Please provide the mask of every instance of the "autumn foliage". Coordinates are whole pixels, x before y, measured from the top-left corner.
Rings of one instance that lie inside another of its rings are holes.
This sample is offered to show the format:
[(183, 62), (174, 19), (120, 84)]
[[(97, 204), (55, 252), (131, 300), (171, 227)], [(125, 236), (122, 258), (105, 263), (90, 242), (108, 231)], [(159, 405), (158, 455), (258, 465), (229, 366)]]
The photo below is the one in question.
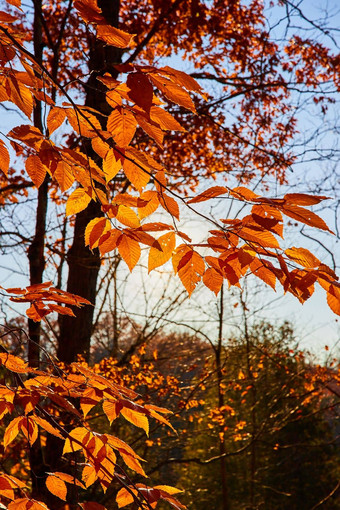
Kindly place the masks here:
[[(286, 170), (294, 159), (293, 154), (277, 155), (295, 131), (295, 119), (284, 126), (279, 119), (287, 113), (288, 88), (280, 72), (293, 73), (297, 82), (311, 88), (332, 79), (337, 87), (336, 58), (323, 48), (306, 41), (292, 40), (285, 50), (281, 69), (275, 56), (278, 48), (259, 27), (264, 23), (262, 2), (253, 1), (247, 10), (234, 1), (210, 10), (206, 2), (190, 2), (189, 17), (185, 5), (177, 0), (168, 6), (161, 2), (160, 15), (148, 33), (148, 1), (143, 2), (145, 13), (134, 17), (138, 2), (124, 8), (124, 31), (107, 18), (108, 2), (77, 0), (67, 6), (52, 2), (36, 8), (35, 36), (29, 31), (20, 0), (9, 0), (0, 14), (0, 101), (18, 110), (26, 120), (0, 136), (1, 204), (13, 203), (32, 186), (38, 189), (40, 213), (48, 193), (57, 205), (65, 205), (64, 217), (74, 226), (75, 239), (93, 254), (104, 261), (115, 251), (132, 272), (144, 251), (148, 253), (148, 272), (164, 266), (169, 261), (190, 297), (200, 283), (218, 295), (223, 284), (241, 287), (242, 279), (251, 274), (275, 290), (277, 284), (303, 302), (312, 297), (317, 283), (325, 290), (328, 306), (340, 316), (340, 286), (335, 272), (304, 247), (283, 246), (286, 220), (331, 232), (324, 220), (309, 208), (329, 198), (296, 192), (273, 198), (258, 194), (247, 187), (254, 175), (275, 175), (279, 182), (286, 181)], [(179, 490), (165, 485), (151, 487), (130, 483), (125, 466), (144, 477), (142, 459), (126, 444), (114, 435), (92, 431), (87, 419), (91, 409), (100, 407), (111, 424), (119, 415), (147, 433), (150, 417), (169, 427), (165, 409), (139, 402), (137, 394), (98, 374), (81, 362), (65, 367), (49, 360), (49, 369), (42, 370), (37, 356), (35, 368), (5, 350), (0, 355), (5, 382), (1, 387), (1, 417), (5, 419), (4, 448), (11, 447), (21, 433), (26, 440), (33, 460), (37, 448), (50, 434), (63, 442), (62, 456), (69, 459), (68, 472), (56, 471), (46, 473), (45, 486), (52, 495), (88, 510), (102, 510), (94, 501), (79, 503), (78, 492), (98, 482), (105, 492), (113, 481), (122, 485), (116, 499), (119, 508), (134, 502), (138, 508), (154, 508), (161, 499), (178, 509), (185, 508), (174, 496)], [(46, 230), (38, 224), (30, 255), (31, 286), (4, 289), (12, 302), (30, 303), (27, 313), (33, 345), (33, 322), (39, 322), (51, 313), (72, 317), (77, 309), (96, 304), (74, 292), (58, 289), (50, 282), (42, 282)], [(225, 118), (219, 108), (197, 80), (215, 79), (230, 94), (228, 79), (240, 88), (245, 71), (259, 76), (262, 48), (273, 72), (266, 86), (256, 80), (242, 91), (244, 97), (237, 113), (239, 125), (231, 130), (223, 127)], [(9, 510), (43, 510), (47, 503), (30, 498), (35, 488), (33, 482), (2, 473), (0, 480), (2, 497), (10, 500)], [(195, 72), (188, 74), (166, 65), (157, 67), (157, 54), (166, 56), (171, 43), (195, 61)], [(211, 228), (203, 242), (194, 243), (180, 225), (183, 209), (204, 218)], [(245, 207), (243, 217), (217, 219), (206, 212), (216, 198), (236, 201)], [(247, 154), (254, 169), (249, 173), (239, 170), (237, 186), (228, 186), (222, 172), (232, 172)], [(83, 74), (83, 54), (101, 56), (106, 67)], [(214, 32), (214, 53), (208, 61), (216, 76), (206, 71), (205, 51)], [(172, 16), (182, 16), (173, 30), (161, 25), (160, 19), (173, 20)], [(251, 124), (261, 145), (246, 143)], [(201, 177), (217, 179), (214, 187), (209, 182), (200, 193)], [(54, 248), (63, 261), (66, 247), (56, 241)], [(24, 161), (25, 176), (16, 172), (17, 161)], [(228, 56), (230, 67), (228, 72), (218, 63)], [(230, 41), (222, 51), (228, 22)], [(78, 229), (77, 222), (87, 214), (85, 225)], [(33, 268), (37, 260), (43, 261), (35, 275)], [(122, 63), (122, 55), (130, 49), (130, 56)], [(68, 486), (72, 486), (72, 495), (67, 500)], [(262, 105), (261, 115), (256, 107), (258, 100)], [(271, 150), (264, 149), (270, 138)]]
[[(328, 198), (291, 192), (280, 199), (263, 197), (244, 187), (214, 186), (191, 198), (183, 196), (168, 187), (171, 170), (133, 143), (138, 125), (162, 149), (164, 135), (169, 130), (184, 130), (173, 116), (164, 109), (162, 98), (194, 113), (196, 108), (190, 94), (204, 95), (201, 86), (190, 76), (167, 66), (159, 68), (151, 65), (119, 64), (115, 69), (126, 74), (126, 83), (115, 79), (108, 73), (97, 78), (106, 89), (106, 100), (112, 109), (105, 122), (105, 129), (101, 123), (102, 113), (74, 101), (65, 86), (54, 81), (48, 68), (37, 64), (33, 54), (22, 46), (22, 35), (16, 25), (16, 17), (3, 11), (1, 33), (3, 71), (2, 100), (13, 102), (30, 120), (36, 100), (42, 101), (49, 109), (46, 121), (46, 133), (28, 123), (13, 128), (6, 136), (18, 155), (26, 155), (25, 168), (36, 187), (41, 186), (47, 175), (63, 193), (77, 184), (66, 200), (66, 216), (81, 213), (93, 201), (99, 204), (103, 215), (92, 219), (86, 227), (85, 242), (91, 250), (98, 247), (101, 257), (117, 249), (131, 271), (139, 261), (142, 247), (149, 249), (149, 271), (161, 266), (171, 259), (175, 270), (190, 296), (200, 281), (217, 295), (224, 279), (231, 285), (239, 285), (240, 279), (250, 272), (275, 289), (277, 282), (303, 302), (311, 296), (316, 282), (326, 290), (328, 304), (335, 313), (339, 314), (339, 285), (333, 271), (304, 248), (281, 249), (279, 240), (284, 234), (284, 218), (288, 217), (306, 225), (328, 231), (326, 223), (308, 208)], [(193, 245), (187, 233), (179, 231), (176, 223), (180, 218), (179, 203), (194, 212), (201, 212), (193, 205), (224, 195), (251, 206), (250, 213), (239, 219), (210, 220), (214, 228), (205, 242)], [(107, 24), (95, 2), (78, 2), (74, 6), (80, 18), (97, 32), (97, 37), (108, 45), (124, 48), (132, 42), (130, 35)], [(90, 140), (94, 152), (102, 161), (101, 167), (80, 148), (74, 149), (56, 144), (51, 136), (67, 120), (78, 137)], [(10, 157), (5, 141), (1, 141), (1, 164), (6, 175), (10, 167)], [(118, 174), (129, 184), (127, 191), (113, 192), (112, 183)], [(160, 207), (171, 222), (152, 221), (152, 214)], [(63, 105), (57, 106), (51, 97), (55, 89), (63, 99)], [(24, 70), (15, 70), (18, 61)], [(154, 233), (166, 232), (158, 239)]]

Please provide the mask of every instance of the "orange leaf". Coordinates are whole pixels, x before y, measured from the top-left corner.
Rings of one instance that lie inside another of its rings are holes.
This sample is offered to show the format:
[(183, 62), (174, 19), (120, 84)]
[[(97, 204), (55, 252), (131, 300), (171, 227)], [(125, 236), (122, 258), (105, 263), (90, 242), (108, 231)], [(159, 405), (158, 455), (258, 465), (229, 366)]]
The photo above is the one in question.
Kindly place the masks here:
[(158, 195), (156, 191), (148, 191), (150, 190), (146, 191), (140, 195), (141, 200), (143, 201), (141, 206), (139, 207), (138, 205), (138, 214), (141, 220), (152, 214), (152, 213), (156, 211), (159, 206), (159, 204)]
[(8, 171), (10, 162), (10, 156), (7, 148), (4, 142), (0, 139), (0, 170), (2, 170), (6, 176), (8, 175)]
[(134, 268), (138, 261), (140, 257), (141, 253), (141, 249), (139, 243), (133, 239), (132, 239), (127, 235), (122, 234), (118, 240), (117, 243), (118, 250), (120, 254), (128, 266), (131, 272), (133, 268)]
[(114, 229), (105, 234), (100, 238), (98, 246), (101, 256), (102, 256), (108, 252), (114, 250), (117, 246), (117, 242), (121, 235), (121, 231), (116, 229)]
[(37, 501), (33, 499), (24, 498), (20, 498), (13, 501), (8, 505), (8, 510), (49, 510), (48, 508), (43, 502)]
[(72, 168), (71, 167), (67, 162), (63, 161), (59, 161), (57, 164), (56, 170), (53, 174), (53, 176), (57, 181), (60, 186), (62, 192), (64, 192), (70, 188), (74, 182), (75, 178), (72, 172)]
[(197, 196), (189, 200), (188, 203), (195, 203), (205, 201), (218, 196), (228, 193), (228, 189), (222, 186), (215, 186), (206, 190)]
[(138, 160), (136, 165), (132, 160), (125, 159), (123, 163), (123, 169), (126, 176), (134, 187), (139, 191), (147, 185), (150, 179), (150, 172), (142, 169), (144, 168), (139, 168), (142, 166)]
[(48, 433), (60, 438), (63, 439), (63, 437), (61, 433), (55, 428), (46, 420), (38, 416), (35, 416), (35, 422)]
[(89, 222), (85, 230), (85, 244), (90, 246), (91, 249), (98, 247), (98, 243), (101, 236), (107, 232), (110, 228), (110, 221), (105, 218), (95, 218)]
[(72, 193), (69, 197), (66, 204), (66, 216), (68, 216), (79, 213), (87, 207), (91, 200), (91, 198), (86, 192), (83, 188), (78, 188), (72, 192)]
[(164, 134), (162, 130), (157, 126), (149, 122), (141, 115), (136, 114), (136, 118), (139, 125), (144, 131), (145, 133), (155, 140), (155, 141), (162, 150), (163, 147), (163, 142)]
[(159, 193), (159, 201), (162, 207), (173, 216), (177, 219), (179, 220), (179, 207), (176, 201), (172, 197), (168, 196), (163, 193)]
[(311, 211), (303, 208), (296, 205), (285, 204), (281, 209), (284, 214), (298, 221), (306, 224), (310, 226), (322, 229), (333, 233), (328, 227), (324, 220), (317, 215)]
[(335, 314), (340, 315), (340, 288), (335, 286), (336, 285), (330, 285), (327, 294), (327, 301), (328, 305)]
[(204, 285), (214, 292), (217, 296), (222, 286), (223, 280), (223, 276), (217, 271), (213, 268), (208, 268), (205, 272), (203, 276), (203, 281)]
[(166, 98), (172, 102), (192, 111), (193, 113), (197, 113), (196, 112), (195, 106), (186, 90), (163, 76), (159, 76), (150, 73), (149, 76), (153, 82), (155, 86), (159, 89)]
[(165, 71), (171, 78), (174, 81), (179, 85), (184, 86), (188, 90), (196, 92), (202, 94), (202, 88), (198, 82), (191, 76), (184, 72), (167, 66), (164, 67), (159, 69), (160, 72)]
[(25, 163), (25, 167), (28, 174), (33, 182), (38, 189), (44, 181), (46, 173), (46, 168), (41, 161), (39, 157), (35, 155), (30, 155), (27, 159)]
[(118, 209), (118, 211), (116, 215), (116, 219), (121, 223), (129, 227), (134, 228), (138, 228), (140, 225), (140, 221), (137, 215), (131, 208), (124, 205), (120, 205)]
[(5, 353), (0, 353), (0, 363), (6, 367), (9, 370), (16, 373), (26, 373), (28, 369), (28, 365), (20, 358), (11, 354)]
[(30, 445), (34, 444), (38, 437), (38, 427), (32, 417), (24, 417), (20, 425), (20, 428), (22, 432), (26, 438), (28, 440)]
[(49, 132), (50, 135), (57, 129), (61, 126), (64, 121), (66, 117), (66, 112), (64, 108), (57, 107), (53, 107), (50, 111), (47, 118), (47, 125)]
[(123, 147), (127, 147), (131, 141), (134, 136), (137, 126), (137, 122), (135, 116), (128, 110), (124, 108), (116, 108), (108, 117), (107, 125), (107, 129), (112, 135), (115, 141), (119, 146)]
[(149, 254), (148, 263), (148, 270), (149, 272), (154, 269), (166, 263), (171, 257), (176, 244), (176, 240), (174, 232), (169, 232), (158, 238), (158, 242), (162, 250), (161, 252), (158, 248), (151, 247)]
[(104, 400), (104, 401), (102, 405), (103, 410), (107, 417), (111, 425), (113, 421), (118, 417), (119, 412), (117, 412), (117, 402), (115, 402), (108, 400)]
[(147, 477), (140, 463), (137, 459), (136, 457), (129, 455), (123, 450), (119, 450), (121, 456), (128, 467), (137, 473), (145, 477)]
[(110, 45), (120, 48), (124, 48), (128, 47), (131, 43), (134, 36), (134, 34), (130, 34), (114, 27), (110, 25), (103, 25), (97, 25), (97, 37), (105, 42)]
[(152, 106), (150, 110), (150, 117), (153, 121), (159, 125), (162, 130), (186, 131), (177, 121), (170, 113), (157, 106)]
[(319, 203), (324, 200), (328, 199), (331, 197), (323, 196), (315, 196), (306, 194), (298, 193), (288, 193), (283, 197), (284, 199), (287, 203), (291, 203), (297, 205), (305, 206), (310, 205), (314, 205)]
[(106, 182), (108, 182), (114, 178), (121, 169), (122, 168), (122, 164), (120, 159), (116, 160), (114, 151), (111, 147), (107, 152), (103, 160), (103, 166), (102, 164), (104, 174), (105, 176)]
[(308, 249), (292, 247), (292, 248), (285, 250), (285, 254), (292, 260), (307, 268), (312, 268), (317, 267), (321, 264), (320, 260), (311, 253)]
[(67, 493), (67, 488), (65, 482), (56, 476), (50, 475), (49, 475), (46, 480), (46, 486), (49, 491), (50, 492), (54, 495), (63, 500), (66, 501)]
[(184, 286), (188, 292), (190, 297), (193, 292), (205, 271), (205, 265), (204, 261), (201, 256), (190, 248), (185, 245), (181, 245), (176, 251), (172, 259), (175, 272), (177, 272)]
[[(79, 442), (82, 443), (86, 437), (89, 433), (88, 430), (84, 427), (77, 427), (70, 432), (70, 437), (65, 440), (65, 441), (63, 452), (63, 456), (65, 453), (74, 452), (82, 449), (81, 443), (80, 445)], [(72, 438), (76, 439), (76, 441), (73, 441)]]
[(273, 271), (272, 271), (265, 266), (260, 260), (255, 258), (250, 264), (250, 269), (254, 274), (256, 276), (262, 280), (268, 285), (272, 287), (274, 291), (275, 290), (276, 282), (276, 277)]

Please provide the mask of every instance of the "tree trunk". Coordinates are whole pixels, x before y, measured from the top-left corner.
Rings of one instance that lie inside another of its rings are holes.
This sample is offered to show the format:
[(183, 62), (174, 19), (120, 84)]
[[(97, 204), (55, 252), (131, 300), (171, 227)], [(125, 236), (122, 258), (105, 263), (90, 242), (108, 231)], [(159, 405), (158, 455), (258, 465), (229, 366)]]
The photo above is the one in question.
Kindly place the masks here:
[[(217, 379), (218, 404), (220, 410), (225, 404), (223, 384), (222, 358), (221, 357), (223, 350), (222, 348), (223, 334), (224, 306), (224, 287), (222, 284), (220, 295), (219, 329), (218, 342), (215, 351), (215, 356)], [(224, 427), (223, 424), (220, 428), (219, 444), (220, 466), (221, 483), (222, 493), (222, 510), (229, 510), (229, 500), (228, 487), (226, 463), (226, 451), (224, 435)]]
[[(100, 267), (100, 257), (97, 249), (91, 251), (85, 246), (84, 237), (86, 225), (93, 219), (102, 215), (100, 203), (92, 201), (88, 207), (76, 216), (74, 232), (73, 243), (67, 255), (68, 271), (67, 291), (85, 297), (95, 306), (97, 279)], [(88, 362), (89, 358), (94, 306), (89, 306), (74, 310), (76, 317), (59, 316), (60, 332), (58, 346), (58, 358), (62, 361), (69, 363), (75, 360), (80, 353)], [(105, 98), (106, 88), (96, 78), (108, 71), (115, 78), (118, 74), (113, 65), (121, 62), (122, 50), (108, 46), (98, 40), (93, 40), (89, 57), (89, 66), (90, 76), (86, 88), (86, 105), (99, 111), (106, 116), (110, 113), (110, 108)], [(120, 4), (119, 0), (99, 0), (98, 5), (102, 10), (102, 12), (108, 23), (115, 27), (119, 25), (119, 12)], [(83, 142), (83, 151), (101, 166), (101, 161), (93, 150), (89, 142)], [(105, 129), (105, 116), (99, 120)]]
[[(38, 201), (36, 215), (35, 235), (28, 250), (30, 281), (30, 285), (42, 283), (42, 279), (45, 266), (44, 250), (45, 246), (46, 222), (46, 218), (48, 198), (48, 176), (38, 190)], [(29, 341), (28, 348), (28, 359), (30, 367), (39, 367), (40, 352), (40, 323), (28, 318)], [(34, 52), (37, 62), (42, 63), (43, 48), (42, 43), (42, 37), (41, 14), (42, 4), (41, 0), (37, 0), (34, 4), (33, 37)], [(41, 132), (43, 131), (42, 118), (42, 109), (40, 101), (36, 101), (33, 111), (33, 116), (34, 126), (38, 128)]]

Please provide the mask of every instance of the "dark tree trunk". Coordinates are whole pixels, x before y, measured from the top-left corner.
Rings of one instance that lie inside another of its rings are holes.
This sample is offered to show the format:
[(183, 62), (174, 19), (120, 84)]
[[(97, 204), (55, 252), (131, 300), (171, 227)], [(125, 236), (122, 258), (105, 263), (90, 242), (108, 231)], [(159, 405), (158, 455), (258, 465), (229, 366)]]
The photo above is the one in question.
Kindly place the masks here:
[[(46, 218), (48, 198), (48, 177), (40, 187), (38, 193), (38, 200), (36, 216), (35, 234), (28, 251), (30, 281), (30, 285), (41, 283), (45, 266), (44, 250), (45, 246), (46, 222)], [(32, 320), (28, 319), (29, 340), (28, 351), (28, 360), (31, 367), (39, 367), (40, 349), (40, 323)], [(42, 42), (41, 11), (42, 6), (41, 0), (37, 0), (34, 5), (35, 9), (34, 15), (33, 28), (34, 53), (37, 61), (42, 64), (43, 47)], [(34, 126), (43, 132), (41, 102), (37, 101), (34, 107), (33, 116)]]
[[(102, 215), (100, 204), (92, 201), (87, 208), (76, 216), (73, 243), (67, 255), (68, 271), (67, 291), (82, 296), (95, 305), (97, 280), (100, 267), (100, 259), (98, 250), (91, 251), (85, 246), (84, 239), (85, 228), (91, 220)], [(90, 76), (86, 88), (86, 105), (100, 111), (104, 116), (99, 119), (105, 129), (105, 118), (110, 112), (110, 108), (105, 98), (105, 88), (96, 78), (108, 72), (114, 77), (118, 76), (113, 66), (121, 61), (122, 50), (108, 46), (98, 40), (93, 40), (90, 50), (89, 61)], [(60, 316), (59, 321), (60, 331), (57, 356), (60, 360), (69, 363), (75, 360), (79, 353), (88, 361), (89, 358), (94, 306), (86, 306), (82, 309), (74, 309), (76, 317)], [(98, 5), (107, 21), (113, 26), (118, 27), (119, 21), (119, 11), (120, 5), (119, 0), (99, 0)], [(93, 151), (90, 143), (84, 142), (82, 148), (87, 155), (95, 160), (97, 164), (101, 165), (101, 161)]]

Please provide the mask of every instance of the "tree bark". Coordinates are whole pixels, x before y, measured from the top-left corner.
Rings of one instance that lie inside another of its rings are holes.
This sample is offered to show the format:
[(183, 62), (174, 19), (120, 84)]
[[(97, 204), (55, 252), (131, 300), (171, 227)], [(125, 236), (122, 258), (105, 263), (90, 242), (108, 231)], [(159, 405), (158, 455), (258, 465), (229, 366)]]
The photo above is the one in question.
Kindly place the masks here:
[[(220, 410), (225, 405), (224, 390), (222, 385), (223, 381), (222, 359), (221, 358), (223, 350), (223, 331), (224, 309), (224, 286), (222, 285), (220, 293), (219, 329), (218, 340), (217, 346), (215, 350), (215, 356), (217, 379), (218, 405)], [(229, 510), (229, 500), (228, 485), (226, 463), (226, 451), (224, 435), (224, 427), (223, 424), (220, 428), (219, 446), (220, 464), (221, 485), (222, 491), (222, 510)]]
[[(48, 199), (48, 178), (46, 177), (38, 192), (38, 201), (36, 215), (35, 234), (28, 251), (30, 281), (30, 285), (42, 283), (42, 279), (45, 266), (44, 250), (45, 246), (46, 224), (46, 219)], [(39, 367), (40, 353), (40, 323), (28, 318), (29, 343), (28, 346), (28, 359), (30, 367)], [(34, 4), (33, 37), (34, 53), (36, 60), (41, 64), (43, 53), (41, 17), (42, 7), (42, 0), (37, 0)], [(41, 132), (43, 131), (42, 116), (42, 107), (40, 101), (36, 101), (33, 111), (33, 116), (34, 126), (38, 128)]]
[[(75, 317), (59, 316), (59, 323), (60, 331), (57, 355), (61, 361), (69, 363), (75, 360), (80, 353), (88, 361), (89, 359), (93, 317), (96, 294), (97, 279), (100, 267), (100, 257), (97, 249), (91, 251), (85, 246), (84, 239), (85, 228), (91, 220), (102, 215), (100, 203), (92, 201), (88, 207), (76, 216), (74, 232), (73, 243), (67, 255), (68, 271), (67, 291), (81, 296), (89, 300), (93, 306), (88, 305), (80, 309), (74, 309)], [(115, 78), (118, 74), (113, 65), (121, 62), (122, 51), (117, 48), (111, 47), (98, 40), (93, 40), (90, 48), (89, 61), (90, 77), (86, 86), (86, 105), (99, 111), (104, 115), (99, 119), (104, 129), (106, 123), (105, 119), (111, 110), (105, 98), (105, 87), (96, 78), (108, 72)], [(119, 26), (119, 12), (120, 4), (119, 0), (99, 0), (98, 5), (102, 10), (102, 12), (108, 23), (115, 27)], [(82, 146), (83, 151), (101, 166), (101, 161), (93, 150), (90, 143), (85, 141)]]

